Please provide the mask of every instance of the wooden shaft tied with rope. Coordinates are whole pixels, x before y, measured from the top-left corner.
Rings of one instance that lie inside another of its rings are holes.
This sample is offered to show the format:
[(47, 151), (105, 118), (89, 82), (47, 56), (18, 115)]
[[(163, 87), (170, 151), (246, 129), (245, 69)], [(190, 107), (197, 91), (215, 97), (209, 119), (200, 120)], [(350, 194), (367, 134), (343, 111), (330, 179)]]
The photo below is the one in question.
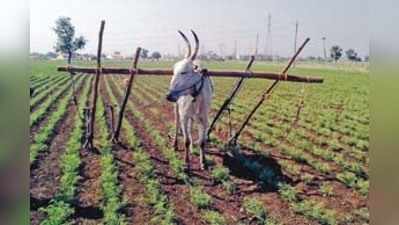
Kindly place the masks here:
[[(270, 95), (272, 91), (277, 85), (281, 79), (279, 79), (274, 81), (270, 87), (261, 95), (261, 98), (244, 121), (241, 126), (237, 133), (231, 138), (229, 142), (232, 144), (236, 144), (238, 138), (250, 120), (257, 110), (262, 104)], [(287, 78), (287, 73), (292, 64), (308, 42), (310, 41), (310, 38), (307, 38), (301, 46), (290, 60), (286, 67), (283, 70), (280, 75), (285, 81)]]
[[(323, 78), (315, 77), (311, 77), (307, 78), (302, 76), (286, 74), (285, 77), (281, 74), (270, 72), (253, 72), (249, 75), (247, 72), (237, 71), (213, 70), (208, 70), (208, 75), (212, 77), (225, 77), (238, 78), (245, 77), (251, 79), (259, 79), (280, 80), (290, 82), (318, 83), (323, 83)], [(166, 76), (171, 76), (174, 72), (170, 69), (135, 69), (136, 75)], [(96, 69), (88, 67), (73, 67), (69, 68), (64, 66), (57, 68), (57, 71), (64, 72), (75, 72), (84, 73), (90, 75), (96, 73)], [(120, 68), (102, 67), (102, 75), (130, 75), (132, 71), (126, 68)]]
[[(240, 89), (242, 85), (244, 80), (247, 77), (241, 77), (236, 83), (232, 90), (231, 89), (230, 95), (226, 98), (224, 102), (216, 114), (208, 130), (207, 137), (208, 135), (208, 139), (216, 123), (220, 117), (224, 110), (226, 110), (233, 99), (236, 95)], [(245, 70), (245, 72), (249, 74), (248, 78), (251, 74), (250, 69), (255, 59), (255, 57), (253, 56), (251, 56), (250, 61), (249, 61)]]
[(117, 125), (114, 133), (112, 138), (112, 142), (115, 143), (119, 142), (119, 136), (122, 123), (123, 119), (123, 117), (126, 105), (131, 92), (133, 81), (135, 76), (137, 72), (137, 68), (139, 57), (140, 57), (141, 49), (139, 46), (136, 50), (135, 57), (132, 63), (132, 65), (130, 71), (130, 76), (127, 85), (123, 101), (119, 112)]
[(90, 119), (89, 128), (89, 134), (87, 139), (84, 145), (85, 148), (89, 149), (93, 149), (94, 147), (93, 143), (94, 133), (94, 125), (95, 121), (96, 111), (97, 102), (100, 77), (102, 72), (101, 63), (102, 44), (103, 40), (103, 35), (105, 24), (105, 23), (104, 19), (101, 23), (99, 34), (98, 48), (97, 51), (97, 63), (96, 76), (94, 82), (94, 91), (92, 95), (92, 103)]

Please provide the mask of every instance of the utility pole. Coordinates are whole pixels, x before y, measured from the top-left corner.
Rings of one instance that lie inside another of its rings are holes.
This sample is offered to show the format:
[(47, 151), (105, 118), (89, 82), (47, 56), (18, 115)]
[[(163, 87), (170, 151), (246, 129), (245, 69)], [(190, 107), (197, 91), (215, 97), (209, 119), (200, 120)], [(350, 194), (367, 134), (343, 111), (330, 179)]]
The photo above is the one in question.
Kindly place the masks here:
[(235, 56), (237, 60), (240, 60), (240, 55), (238, 42), (236, 42), (236, 55)]
[(205, 45), (203, 44), (201, 45), (200, 54), (198, 55), (202, 55), (203, 58), (206, 54), (205, 49)]
[(271, 15), (269, 12), (268, 17), (267, 28), (267, 32), (265, 46), (265, 55), (271, 59), (273, 62), (273, 58), (272, 41), (271, 23)]
[(259, 33), (257, 33), (256, 35), (255, 50), (254, 55), (256, 58), (258, 54), (258, 50), (259, 38)]
[(298, 21), (296, 21), (295, 28), (295, 33), (294, 48), (294, 54), (297, 50), (297, 45), (298, 31), (298, 25), (299, 27)]
[[(295, 54), (297, 50), (297, 46), (298, 30), (298, 25), (299, 27), (298, 21), (296, 21), (295, 26), (295, 30), (294, 45), (294, 54)], [(296, 64), (296, 63), (294, 61), (293, 66), (294, 68)]]
[(222, 43), (220, 43), (218, 47), (219, 47), (220, 55), (223, 59), (225, 58), (224, 51), (224, 44)]
[(326, 41), (326, 37), (322, 37), (323, 45), (323, 50), (324, 60), (327, 61), (327, 55), (325, 41)]
[(235, 59), (237, 58), (237, 40), (235, 40), (234, 43), (234, 48), (232, 56), (234, 60)]

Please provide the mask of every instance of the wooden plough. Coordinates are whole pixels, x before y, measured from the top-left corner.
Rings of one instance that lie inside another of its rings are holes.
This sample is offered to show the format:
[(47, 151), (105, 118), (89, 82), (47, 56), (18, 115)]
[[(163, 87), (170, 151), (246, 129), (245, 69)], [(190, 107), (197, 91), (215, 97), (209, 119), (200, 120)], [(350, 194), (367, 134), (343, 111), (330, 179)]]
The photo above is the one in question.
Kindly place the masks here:
[[(137, 48), (135, 57), (130, 68), (120, 68), (102, 67), (101, 63), (102, 43), (105, 24), (105, 21), (101, 21), (97, 53), (97, 68), (75, 67), (69, 65), (56, 68), (58, 71), (72, 73), (81, 73), (89, 75), (95, 75), (94, 84), (94, 89), (92, 95), (91, 106), (85, 109), (86, 139), (84, 146), (86, 148), (94, 148), (93, 143), (96, 108), (99, 89), (99, 82), (102, 75), (126, 75), (130, 76), (126, 88), (123, 100), (119, 109), (116, 126), (112, 121), (112, 143), (119, 143), (119, 137), (126, 104), (131, 93), (133, 83), (135, 75), (145, 75), (168, 76), (172, 75), (173, 71), (169, 69), (143, 69), (137, 68), (138, 62), (140, 55), (141, 48)], [(271, 92), (277, 85), (281, 81), (309, 83), (322, 83), (324, 79), (314, 77), (293, 75), (287, 74), (288, 70), (308, 41), (308, 38), (298, 50), (284, 70), (280, 73), (260, 72), (252, 72), (250, 69), (255, 59), (252, 56), (245, 70), (246, 71), (233, 71), (211, 70), (208, 71), (209, 76), (216, 77), (226, 77), (239, 78), (228, 96), (217, 113), (211, 124), (210, 128), (208, 132), (209, 137), (216, 123), (224, 111), (227, 109), (242, 86), (245, 79), (265, 79), (274, 80), (273, 84), (263, 93), (259, 102), (250, 113), (238, 131), (229, 141), (235, 144), (240, 134), (261, 104), (270, 96)], [(113, 113), (113, 108), (109, 108)]]

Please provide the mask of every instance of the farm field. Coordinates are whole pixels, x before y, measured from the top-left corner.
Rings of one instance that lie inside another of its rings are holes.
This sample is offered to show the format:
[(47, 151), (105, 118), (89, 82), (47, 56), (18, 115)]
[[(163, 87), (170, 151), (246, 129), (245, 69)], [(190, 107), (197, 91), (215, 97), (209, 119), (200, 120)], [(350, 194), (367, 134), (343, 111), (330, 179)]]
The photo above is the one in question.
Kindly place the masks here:
[[(239, 151), (232, 153), (224, 147), (230, 132), (234, 132), (257, 101), (260, 94), (273, 81), (248, 79), (231, 106), (230, 120), (226, 112), (211, 136), (206, 159), (211, 166), (205, 171), (199, 170), (198, 151), (194, 151), (192, 175), (188, 176), (184, 171), (184, 154), (181, 140), (179, 151), (173, 151), (174, 117), (172, 104), (165, 99), (170, 77), (152, 76), (136, 76), (123, 123), (121, 134), (122, 145), (114, 145), (110, 142), (111, 124), (107, 106), (119, 104), (124, 93), (126, 76), (102, 76), (100, 83), (100, 92), (96, 118), (95, 141), (96, 151), (90, 151), (82, 148), (85, 125), (83, 118), (84, 108), (90, 104), (93, 76), (78, 74), (74, 77), (78, 106), (72, 103), (73, 90), (68, 74), (56, 72), (56, 67), (66, 63), (62, 61), (32, 61), (31, 84), (35, 91), (30, 100), (30, 198), (31, 224), (209, 224), (276, 225), (285, 224), (358, 225), (369, 224), (368, 198), (369, 184), (369, 134), (370, 118), (368, 97), (370, 85), (367, 65), (338, 65), (298, 62), (289, 74), (316, 76), (324, 77), (324, 84), (306, 84), (283, 82), (278, 86), (269, 100), (265, 101), (241, 136)], [(235, 79), (229, 78), (213, 78), (215, 90), (212, 105), (211, 120), (234, 84)], [(203, 62), (203, 67), (210, 69), (244, 70), (246, 62)], [(285, 64), (254, 62), (253, 71), (268, 71), (279, 72)], [(173, 62), (159, 61), (139, 62), (139, 68), (171, 68)], [(105, 61), (103, 66), (130, 66), (129, 61)], [(94, 66), (94, 62), (77, 62), (76, 65)]]

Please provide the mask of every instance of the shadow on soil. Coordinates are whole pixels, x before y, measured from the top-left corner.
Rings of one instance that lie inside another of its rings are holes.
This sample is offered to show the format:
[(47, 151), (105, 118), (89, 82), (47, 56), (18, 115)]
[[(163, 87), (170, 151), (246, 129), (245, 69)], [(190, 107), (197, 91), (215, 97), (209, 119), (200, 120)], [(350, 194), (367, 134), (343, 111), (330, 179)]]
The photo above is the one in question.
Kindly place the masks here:
[(259, 190), (256, 191), (269, 192), (273, 192), (278, 190), (278, 184), (281, 182), (288, 183), (292, 184), (294, 182), (291, 179), (283, 174), (282, 169), (276, 159), (267, 156), (263, 154), (256, 153), (244, 150), (234, 150), (232, 151), (224, 152), (223, 157), (223, 162), (224, 166), (230, 170), (231, 175), (241, 179), (251, 181), (259, 186)]

